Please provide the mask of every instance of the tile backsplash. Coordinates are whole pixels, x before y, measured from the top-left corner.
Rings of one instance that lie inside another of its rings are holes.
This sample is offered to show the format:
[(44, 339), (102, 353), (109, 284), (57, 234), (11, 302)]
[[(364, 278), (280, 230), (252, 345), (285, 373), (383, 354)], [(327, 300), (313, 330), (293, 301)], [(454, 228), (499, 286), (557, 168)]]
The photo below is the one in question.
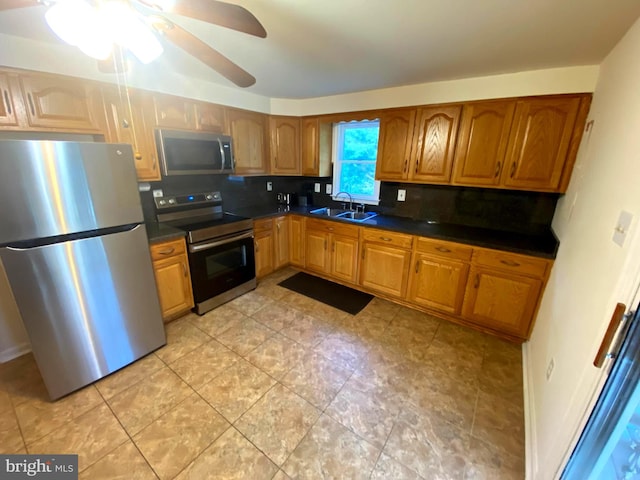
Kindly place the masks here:
[[(380, 213), (422, 220), (429, 220), (513, 232), (534, 234), (548, 230), (552, 220), (559, 194), (449, 186), (406, 184), (381, 182), (380, 205), (366, 208)], [(270, 204), (276, 205), (276, 192), (296, 193), (300, 195), (309, 195), (313, 205), (322, 206), (340, 205), (326, 194), (313, 192), (314, 183), (319, 182), (323, 192), (326, 184), (331, 183), (331, 178), (267, 176), (255, 177), (239, 177), (223, 175), (201, 175), (169, 177), (151, 184), (151, 189), (163, 188), (165, 195), (212, 191), (220, 191), (223, 197), (225, 209), (231, 211), (248, 207), (263, 207)], [(141, 197), (146, 220), (156, 219), (151, 192), (142, 192)], [(397, 191), (401, 188), (406, 190), (406, 202), (397, 202)], [(272, 192), (266, 189), (267, 182), (272, 182)]]

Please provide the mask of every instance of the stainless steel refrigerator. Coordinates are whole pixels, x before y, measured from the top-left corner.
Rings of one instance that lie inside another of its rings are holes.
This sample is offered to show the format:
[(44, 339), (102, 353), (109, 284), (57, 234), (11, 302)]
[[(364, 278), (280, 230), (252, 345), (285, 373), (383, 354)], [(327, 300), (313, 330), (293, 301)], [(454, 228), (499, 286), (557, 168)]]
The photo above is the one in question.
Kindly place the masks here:
[(166, 340), (156, 288), (138, 191), (132, 149), (129, 145), (52, 141), (0, 140), (0, 255), (19, 311), (27, 331), (35, 358), (51, 398), (56, 399), (119, 369), (165, 344)]

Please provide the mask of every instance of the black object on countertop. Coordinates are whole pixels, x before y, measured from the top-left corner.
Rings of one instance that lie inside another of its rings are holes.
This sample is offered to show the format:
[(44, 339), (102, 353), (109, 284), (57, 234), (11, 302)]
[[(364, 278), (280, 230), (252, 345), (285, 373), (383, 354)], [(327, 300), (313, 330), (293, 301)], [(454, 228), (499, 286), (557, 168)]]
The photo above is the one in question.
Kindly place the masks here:
[(348, 313), (354, 315), (358, 313), (369, 303), (373, 296), (353, 289), (345, 286), (334, 283), (315, 276), (300, 272), (279, 283), (280, 286), (314, 299)]

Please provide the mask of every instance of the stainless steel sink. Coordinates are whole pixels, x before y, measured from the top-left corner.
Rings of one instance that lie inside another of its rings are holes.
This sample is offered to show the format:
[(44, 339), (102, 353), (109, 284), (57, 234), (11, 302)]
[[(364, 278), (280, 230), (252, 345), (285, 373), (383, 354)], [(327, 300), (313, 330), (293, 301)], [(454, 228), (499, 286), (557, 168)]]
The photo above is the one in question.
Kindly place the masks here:
[(311, 210), (310, 212), (311, 214), (328, 216), (335, 217), (339, 215), (344, 213), (348, 213), (348, 211), (343, 209), (340, 209), (324, 207), (319, 209)]
[(310, 213), (316, 215), (320, 215), (343, 219), (352, 221), (361, 222), (374, 217), (378, 214), (374, 212), (359, 212), (348, 210), (325, 207), (314, 210), (311, 210)]
[(364, 221), (374, 217), (378, 214), (374, 212), (365, 212), (347, 211), (337, 215), (337, 218), (342, 218), (351, 220), (356, 221)]

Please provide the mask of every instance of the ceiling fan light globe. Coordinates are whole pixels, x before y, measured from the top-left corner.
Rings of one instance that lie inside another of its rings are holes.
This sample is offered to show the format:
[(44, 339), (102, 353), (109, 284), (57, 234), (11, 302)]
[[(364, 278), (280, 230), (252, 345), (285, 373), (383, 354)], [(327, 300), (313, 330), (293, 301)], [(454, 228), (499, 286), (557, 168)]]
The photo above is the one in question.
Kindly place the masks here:
[(159, 57), (163, 52), (163, 48), (158, 40), (150, 31), (146, 29), (137, 31), (132, 40), (126, 46), (143, 64), (147, 64)]

